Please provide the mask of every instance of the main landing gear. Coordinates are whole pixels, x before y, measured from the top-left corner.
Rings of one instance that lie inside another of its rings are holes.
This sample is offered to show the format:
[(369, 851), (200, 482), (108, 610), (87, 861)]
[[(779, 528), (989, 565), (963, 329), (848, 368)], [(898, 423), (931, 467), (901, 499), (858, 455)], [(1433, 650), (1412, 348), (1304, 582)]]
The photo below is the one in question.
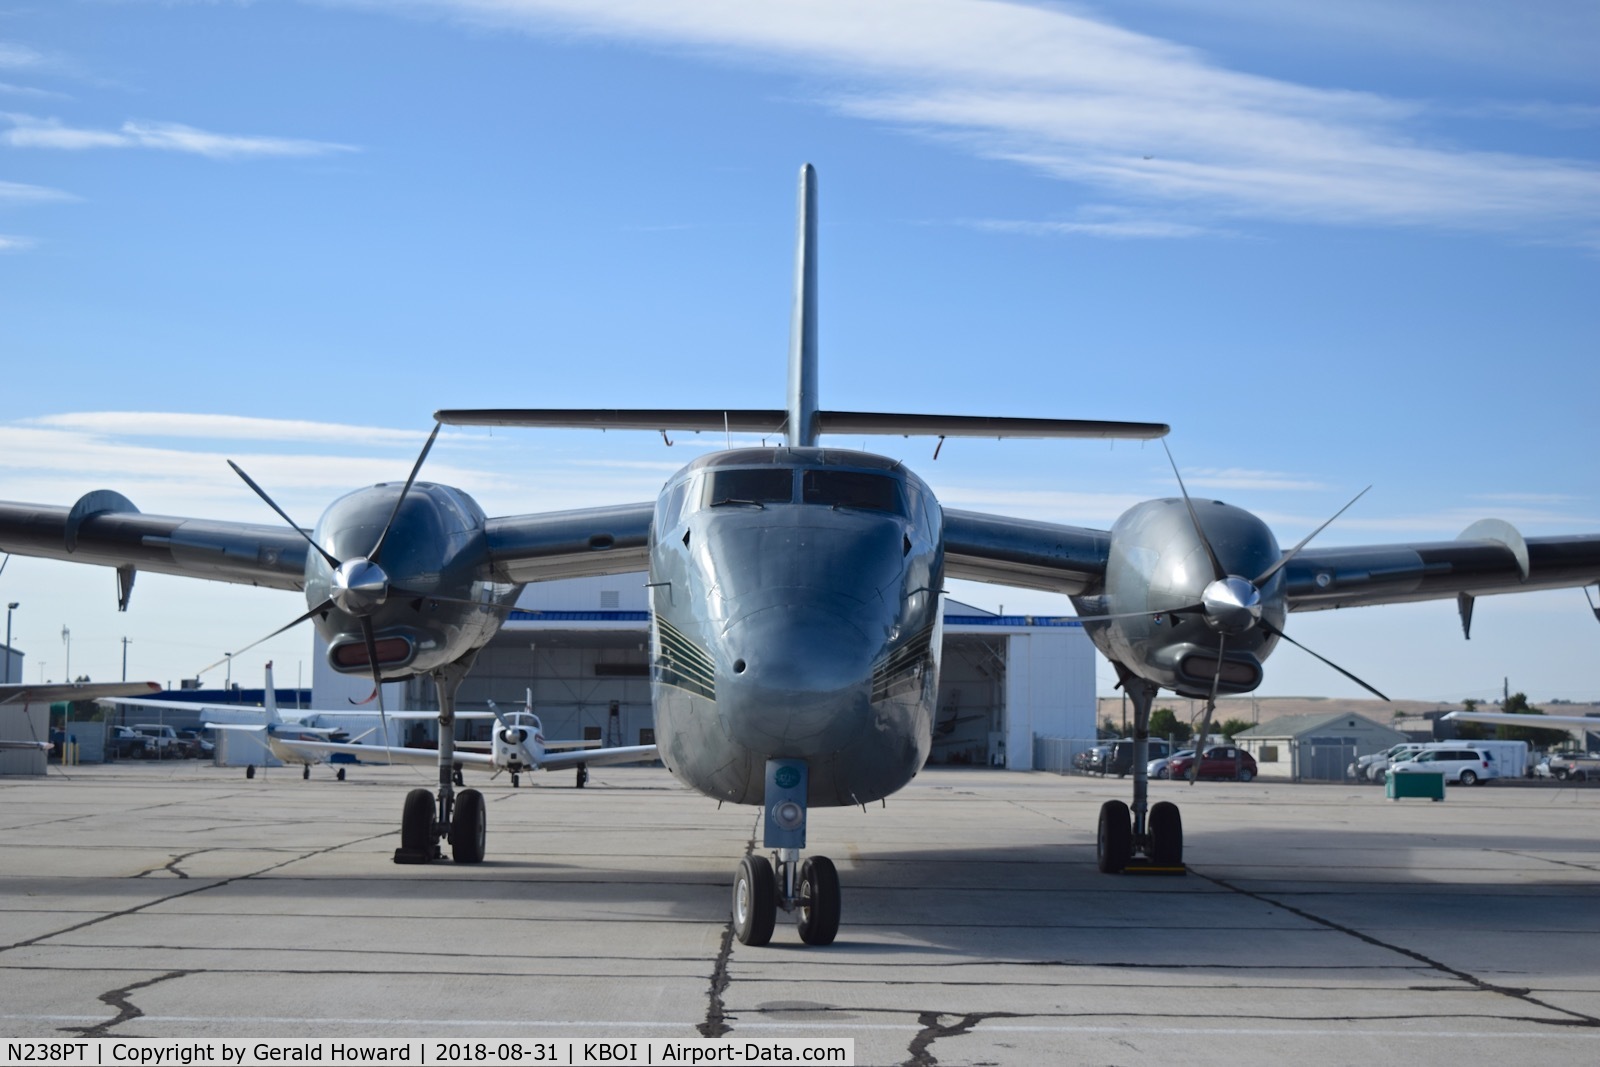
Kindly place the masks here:
[(482, 794), (474, 789), (466, 789), (457, 794), (454, 787), (459, 784), (459, 769), (454, 766), (454, 702), (456, 689), (471, 667), (475, 654), (432, 672), (439, 698), (439, 784), (436, 794), (420, 788), (409, 791), (403, 809), (400, 846), (394, 853), (393, 862), (404, 864), (427, 863), (443, 857), (440, 841), (449, 840), (453, 860), (463, 863), (478, 863), (484, 859), (486, 842), (486, 806)]
[(804, 848), (807, 807), (807, 764), (798, 760), (768, 760), (766, 771), (763, 846), (774, 849), (773, 862), (761, 855), (751, 854), (742, 859), (734, 880), (731, 905), (734, 932), (742, 944), (760, 946), (768, 944), (774, 932), (778, 907), (795, 915), (801, 940), (808, 945), (830, 945), (837, 935), (841, 911), (840, 883), (834, 863), (825, 856), (813, 856), (801, 861), (798, 853)]
[(1166, 873), (1183, 873), (1183, 834), (1181, 817), (1177, 805), (1165, 801), (1148, 805), (1148, 740), (1150, 715), (1158, 689), (1114, 661), (1120, 679), (1133, 704), (1133, 806), (1118, 800), (1107, 801), (1101, 806), (1097, 829), (1097, 866), (1102, 873), (1121, 873), (1130, 870)]

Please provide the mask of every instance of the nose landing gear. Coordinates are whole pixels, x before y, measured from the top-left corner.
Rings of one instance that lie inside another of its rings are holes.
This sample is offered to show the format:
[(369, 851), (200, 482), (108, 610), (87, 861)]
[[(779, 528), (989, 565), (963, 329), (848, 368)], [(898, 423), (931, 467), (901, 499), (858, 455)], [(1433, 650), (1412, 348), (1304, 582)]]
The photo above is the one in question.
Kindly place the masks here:
[(776, 849), (771, 863), (762, 855), (748, 855), (742, 860), (735, 877), (731, 901), (734, 931), (741, 943), (754, 946), (768, 945), (775, 929), (777, 909), (795, 914), (802, 942), (819, 947), (833, 943), (837, 935), (841, 912), (841, 893), (836, 867), (826, 856), (812, 856), (801, 862), (800, 851), (804, 848), (807, 807), (807, 774), (804, 760), (769, 760), (767, 764), (763, 847)]

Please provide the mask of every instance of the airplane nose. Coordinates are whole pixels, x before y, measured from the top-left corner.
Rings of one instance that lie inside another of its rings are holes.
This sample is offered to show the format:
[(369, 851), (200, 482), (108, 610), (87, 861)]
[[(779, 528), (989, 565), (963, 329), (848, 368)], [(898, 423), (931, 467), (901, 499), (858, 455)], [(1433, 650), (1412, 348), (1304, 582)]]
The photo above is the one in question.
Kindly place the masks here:
[(718, 667), (718, 705), (728, 734), (744, 746), (794, 758), (809, 758), (839, 749), (870, 721), (871, 670), (877, 645), (852, 620), (836, 612), (814, 606), (774, 605), (751, 612), (730, 624), (725, 631), (732, 638)]

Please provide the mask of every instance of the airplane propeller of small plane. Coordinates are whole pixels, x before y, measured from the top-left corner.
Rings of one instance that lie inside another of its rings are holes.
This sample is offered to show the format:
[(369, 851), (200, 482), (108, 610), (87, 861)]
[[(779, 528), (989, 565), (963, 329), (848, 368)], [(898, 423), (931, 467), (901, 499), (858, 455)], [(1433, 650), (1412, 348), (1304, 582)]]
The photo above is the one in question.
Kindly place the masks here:
[(302, 591), (334, 669), (383, 681), (428, 674), (439, 693), (438, 790), (413, 790), (405, 802), (396, 862), (429, 862), (447, 838), (458, 862), (484, 858), (485, 821), (481, 794), (452, 788), (454, 692), (527, 583), (649, 569), (652, 691), (660, 759), (678, 779), (714, 799), (764, 808), (763, 849), (740, 862), (731, 897), (734, 931), (746, 945), (769, 941), (779, 908), (796, 916), (801, 940), (817, 946), (834, 941), (842, 914), (839, 873), (824, 855), (802, 859), (811, 807), (863, 805), (898, 791), (920, 770), (931, 748), (942, 635), (941, 595), (947, 577), (1066, 593), (1097, 648), (1110, 659), (1134, 706), (1133, 805), (1108, 800), (1099, 815), (1098, 866), (1113, 873), (1136, 863), (1181, 864), (1182, 826), (1175, 804), (1148, 805), (1145, 756), (1151, 706), (1160, 688), (1207, 700), (1256, 689), (1290, 612), (1456, 597), (1465, 630), (1478, 595), (1600, 584), (1600, 535), (1526, 538), (1503, 521), (1477, 522), (1454, 541), (1313, 549), (1308, 537), (1286, 554), (1260, 517), (1218, 501), (1181, 497), (1137, 503), (1107, 531), (943, 508), (925, 483), (896, 459), (820, 445), (823, 434), (1154, 439), (1168, 433), (1165, 424), (824, 410), (818, 396), (815, 173), (802, 167), (787, 407), (767, 410), (447, 410), (434, 413), (438, 424), (758, 433), (783, 439), (778, 447), (736, 447), (700, 457), (671, 476), (654, 502), (490, 518), (460, 489), (416, 481), (427, 446), (405, 485), (363, 488), (332, 503), (313, 530), (143, 515), (121, 494), (97, 490), (68, 508), (0, 502), (0, 550), (116, 567), (119, 606), (126, 608), (137, 569)]

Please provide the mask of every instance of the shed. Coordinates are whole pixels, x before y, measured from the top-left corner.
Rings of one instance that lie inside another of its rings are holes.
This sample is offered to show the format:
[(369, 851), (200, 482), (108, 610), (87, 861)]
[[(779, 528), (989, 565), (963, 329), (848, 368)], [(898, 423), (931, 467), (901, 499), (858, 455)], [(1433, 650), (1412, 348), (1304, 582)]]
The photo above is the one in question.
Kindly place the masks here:
[(1332, 712), (1323, 714), (1282, 716), (1236, 734), (1233, 740), (1256, 759), (1259, 777), (1320, 781), (1337, 781), (1346, 778), (1346, 768), (1359, 756), (1381, 751), (1409, 739), (1406, 734), (1351, 712)]

